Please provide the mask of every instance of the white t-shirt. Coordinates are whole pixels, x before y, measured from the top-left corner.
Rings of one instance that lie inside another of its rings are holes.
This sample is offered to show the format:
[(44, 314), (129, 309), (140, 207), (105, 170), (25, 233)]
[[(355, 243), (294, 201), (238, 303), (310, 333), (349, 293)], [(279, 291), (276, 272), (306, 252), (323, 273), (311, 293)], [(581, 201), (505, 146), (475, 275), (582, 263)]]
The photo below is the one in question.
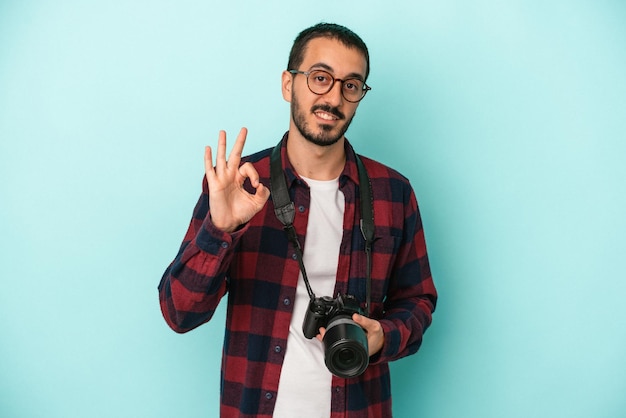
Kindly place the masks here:
[[(302, 329), (303, 320), (310, 300), (301, 274), (299, 275), (293, 314), (291, 321), (285, 356), (282, 368), (273, 418), (321, 418), (330, 416), (332, 374), (328, 370), (324, 362), (324, 349), (322, 343), (315, 338), (309, 340), (304, 337)], [(344, 194), (338, 190), (338, 179), (327, 181), (321, 181), (303, 178), (310, 187), (311, 203), (304, 248), (303, 261), (311, 287), (316, 297), (327, 296), (334, 297), (334, 292), (339, 254), (343, 231), (343, 220), (345, 205)]]

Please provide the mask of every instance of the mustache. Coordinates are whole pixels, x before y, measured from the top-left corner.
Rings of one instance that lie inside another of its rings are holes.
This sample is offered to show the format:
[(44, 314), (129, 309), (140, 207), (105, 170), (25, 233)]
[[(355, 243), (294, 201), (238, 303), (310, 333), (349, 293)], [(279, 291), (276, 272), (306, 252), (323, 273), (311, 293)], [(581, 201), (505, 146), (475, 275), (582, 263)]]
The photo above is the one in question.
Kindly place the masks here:
[(316, 105), (311, 108), (311, 111), (314, 112), (320, 110), (333, 115), (337, 117), (341, 120), (345, 119), (345, 115), (335, 107), (331, 107), (331, 106), (326, 104), (322, 104), (320, 105)]

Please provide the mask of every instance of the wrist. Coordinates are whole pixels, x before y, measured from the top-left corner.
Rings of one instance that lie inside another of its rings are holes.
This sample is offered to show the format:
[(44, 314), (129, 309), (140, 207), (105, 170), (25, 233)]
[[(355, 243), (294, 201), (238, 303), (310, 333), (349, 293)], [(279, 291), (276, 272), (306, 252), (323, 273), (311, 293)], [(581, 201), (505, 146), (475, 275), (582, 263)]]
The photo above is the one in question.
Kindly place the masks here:
[(211, 224), (217, 229), (221, 231), (229, 234), (234, 232), (240, 228), (242, 224), (234, 224), (226, 222), (222, 220), (217, 219), (217, 220), (213, 217), (211, 215), (209, 211), (208, 215), (208, 219)]

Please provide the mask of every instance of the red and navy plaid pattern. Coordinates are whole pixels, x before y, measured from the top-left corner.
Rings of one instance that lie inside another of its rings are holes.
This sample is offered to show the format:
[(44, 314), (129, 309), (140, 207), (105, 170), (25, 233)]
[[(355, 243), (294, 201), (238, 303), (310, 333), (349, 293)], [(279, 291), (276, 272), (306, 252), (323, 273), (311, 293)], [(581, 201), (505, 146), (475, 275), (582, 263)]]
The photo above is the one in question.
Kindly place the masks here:
[[(159, 286), (161, 308), (168, 325), (177, 332), (186, 332), (208, 321), (212, 316), (221, 298), (228, 292), (227, 314), (221, 377), (221, 417), (272, 417), (288, 335), (299, 270), (298, 261), (278, 219), (271, 200), (244, 227), (232, 234), (224, 233), (211, 225), (207, 183), (205, 179), (202, 192), (178, 255), (165, 272)], [(423, 230), (415, 195), (407, 179), (395, 171), (370, 159), (362, 158), (372, 183), (376, 237), (373, 247), (371, 316), (381, 322), (385, 336), (384, 348), (372, 358), (366, 373), (354, 378), (344, 379), (333, 376), (332, 387), (331, 417), (391, 417), (391, 392), (388, 362), (416, 352), (431, 321), (437, 298), (429, 267)], [(360, 231), (359, 184), (354, 151), (346, 140), (347, 162), (338, 184), (345, 197), (345, 213), (335, 291), (351, 294), (365, 302), (366, 261), (363, 238)], [(304, 250), (310, 195), (306, 183), (300, 179), (286, 157), (286, 134), (282, 142), (283, 164), (296, 213), (294, 225)], [(269, 164), (271, 148), (243, 159), (254, 164), (264, 185), (269, 188)]]

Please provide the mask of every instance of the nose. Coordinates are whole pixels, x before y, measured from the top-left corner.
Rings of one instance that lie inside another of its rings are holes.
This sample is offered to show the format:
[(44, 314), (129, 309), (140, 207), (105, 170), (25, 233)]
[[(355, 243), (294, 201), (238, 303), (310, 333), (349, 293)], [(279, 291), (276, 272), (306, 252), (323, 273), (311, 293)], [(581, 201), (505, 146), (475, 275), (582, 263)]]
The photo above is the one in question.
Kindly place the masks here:
[(337, 106), (342, 103), (343, 99), (342, 91), (343, 85), (342, 80), (335, 79), (333, 85), (330, 90), (324, 95), (326, 99), (330, 105)]

